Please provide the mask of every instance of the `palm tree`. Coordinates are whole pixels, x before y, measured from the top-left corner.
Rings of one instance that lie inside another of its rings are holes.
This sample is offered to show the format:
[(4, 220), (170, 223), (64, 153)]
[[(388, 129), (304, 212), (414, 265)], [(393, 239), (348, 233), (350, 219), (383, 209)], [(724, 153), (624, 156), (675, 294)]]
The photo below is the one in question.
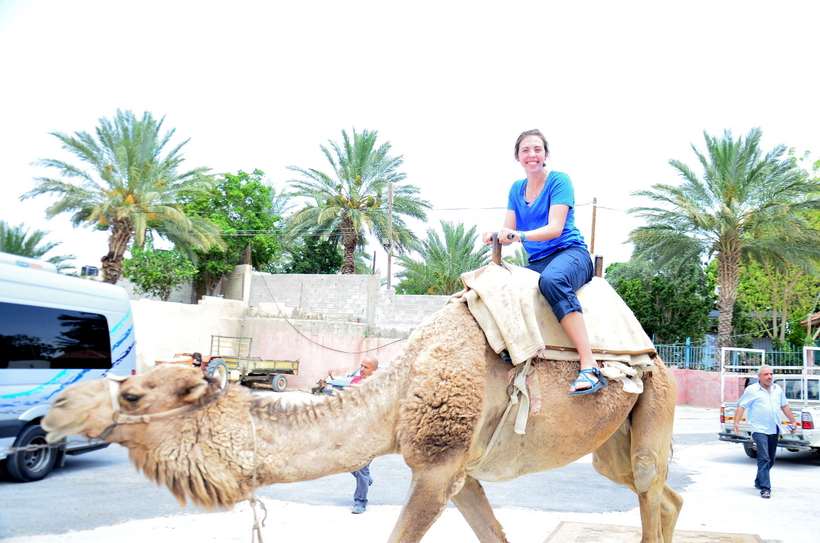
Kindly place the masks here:
[[(290, 232), (291, 236), (318, 235), (341, 243), (344, 251), (344, 261), (340, 272), (349, 274), (355, 271), (354, 255), (357, 245), (364, 246), (366, 233), (371, 233), (387, 248), (392, 231), (393, 247), (401, 253), (415, 244), (417, 239), (404, 222), (403, 216), (426, 220), (425, 210), (432, 206), (420, 197), (418, 187), (402, 183), (406, 175), (398, 170), (404, 159), (390, 156), (391, 144), (376, 145), (377, 132), (365, 130), (358, 133), (354, 128), (352, 140), (343, 129), (341, 145), (329, 140), (329, 147), (320, 146), (334, 173), (328, 174), (316, 169), (307, 169), (291, 166), (291, 170), (300, 174), (302, 178), (290, 181), (294, 189), (292, 195), (307, 198), (309, 202), (290, 218)], [(390, 183), (393, 187), (392, 230), (388, 224), (387, 193)]]
[(173, 242), (181, 250), (190, 254), (193, 248), (205, 249), (221, 245), (218, 228), (206, 220), (187, 216), (181, 210), (181, 196), (206, 190), (212, 183), (204, 167), (178, 173), (182, 161), (181, 150), (188, 140), (176, 145), (163, 155), (163, 151), (174, 133), (173, 129), (162, 134), (163, 119), (156, 121), (148, 111), (139, 120), (131, 111), (118, 111), (113, 119), (100, 118), (95, 137), (87, 132), (76, 132), (72, 135), (56, 132), (51, 133), (62, 142), (63, 149), (75, 155), (82, 165), (76, 165), (57, 159), (40, 160), (40, 165), (56, 170), (63, 179), (40, 176), (34, 189), (23, 195), (21, 199), (52, 193), (59, 198), (47, 208), (47, 216), (51, 217), (64, 212), (72, 213), (71, 220), (75, 226), (82, 224), (110, 232), (108, 253), (102, 258), (104, 281), (115, 284), (121, 275), (123, 256), (132, 239), (137, 247), (143, 247), (147, 231), (151, 230)]
[(737, 295), (741, 262), (747, 260), (776, 263), (792, 262), (811, 268), (820, 254), (817, 229), (812, 227), (801, 210), (817, 210), (820, 204), (817, 198), (820, 184), (801, 169), (795, 159), (786, 155), (786, 148), (781, 145), (764, 154), (760, 147), (761, 130), (754, 129), (744, 138), (733, 139), (729, 130), (720, 139), (704, 133), (706, 153), (692, 146), (703, 170), (701, 178), (684, 163), (672, 159), (670, 163), (684, 179), (682, 185), (655, 184), (652, 189), (634, 193), (659, 203), (659, 207), (640, 207), (630, 210), (646, 220), (647, 225), (633, 230), (630, 235), (632, 241), (661, 265), (714, 256), (718, 267), (718, 346), (731, 346), (732, 312)]
[(427, 238), (418, 250), (420, 261), (403, 254), (397, 259), (403, 270), (398, 275), (401, 280), (397, 288), (397, 292), (409, 294), (450, 294), (462, 288), (460, 277), (462, 273), (481, 267), (488, 263), (490, 248), (485, 245), (478, 246), (478, 236), (475, 225), (467, 230), (462, 223), (457, 224), (441, 221), (443, 240), (437, 232), (431, 229), (427, 230)]
[[(0, 252), (10, 253), (15, 255), (38, 259), (44, 259), (45, 255), (61, 244), (58, 242), (44, 242), (44, 238), (48, 235), (48, 232), (39, 230), (30, 230), (23, 224), (13, 227), (0, 219)], [(75, 259), (74, 255), (57, 255), (46, 258), (46, 261), (55, 265), (58, 271), (63, 272), (73, 269), (73, 265), (68, 262)]]
[(503, 258), (504, 261), (510, 264), (522, 267), (526, 267), (529, 263), (529, 258), (526, 252), (520, 244), (516, 249), (514, 254)]

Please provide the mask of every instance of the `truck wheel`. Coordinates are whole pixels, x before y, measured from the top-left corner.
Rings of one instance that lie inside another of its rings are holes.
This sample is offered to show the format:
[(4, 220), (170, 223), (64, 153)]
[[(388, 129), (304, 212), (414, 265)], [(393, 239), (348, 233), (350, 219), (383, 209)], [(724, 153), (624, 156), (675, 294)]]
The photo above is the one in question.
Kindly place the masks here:
[[(20, 482), (28, 482), (40, 480), (47, 476), (54, 468), (58, 455), (58, 450), (55, 446), (28, 451), (20, 451), (8, 456), (6, 460), (6, 469), (11, 479)], [(21, 447), (46, 445), (45, 432), (37, 423), (23, 429), (15, 441), (13, 447)]]
[(220, 388), (225, 388), (228, 378), (228, 372), (227, 367), (224, 361), (220, 359), (211, 360), (208, 365), (208, 375), (217, 379)]
[(287, 386), (287, 380), (285, 376), (280, 374), (274, 374), (271, 379), (271, 385), (273, 390), (277, 392), (281, 392), (285, 390)]
[(744, 442), (743, 445), (744, 450), (747, 456), (753, 459), (757, 459), (757, 451), (753, 443), (749, 442)]

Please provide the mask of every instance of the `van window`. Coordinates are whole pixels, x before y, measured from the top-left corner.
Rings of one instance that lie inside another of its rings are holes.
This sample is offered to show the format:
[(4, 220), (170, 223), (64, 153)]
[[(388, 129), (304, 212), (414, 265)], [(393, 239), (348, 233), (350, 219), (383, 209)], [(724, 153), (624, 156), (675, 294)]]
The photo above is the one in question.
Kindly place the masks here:
[(25, 369), (111, 369), (111, 347), (106, 316), (93, 313), (0, 302), (0, 368)]

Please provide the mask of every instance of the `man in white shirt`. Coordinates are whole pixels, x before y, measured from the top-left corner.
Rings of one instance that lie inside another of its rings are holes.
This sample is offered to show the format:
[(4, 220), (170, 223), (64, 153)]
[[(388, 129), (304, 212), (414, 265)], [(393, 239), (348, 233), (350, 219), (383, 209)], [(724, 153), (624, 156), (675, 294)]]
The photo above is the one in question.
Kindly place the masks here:
[(780, 431), (779, 424), (781, 417), (781, 411), (787, 415), (789, 422), (789, 430), (794, 434), (796, 427), (796, 421), (781, 387), (773, 382), (773, 371), (771, 367), (764, 365), (758, 370), (758, 382), (747, 387), (739, 400), (735, 415), (733, 429), (736, 434), (739, 430), (739, 424), (747, 410), (748, 419), (752, 429), (752, 437), (757, 449), (757, 475), (755, 481), (755, 487), (759, 489), (761, 497), (768, 499), (771, 495), (770, 472), (775, 460), (778, 439)]

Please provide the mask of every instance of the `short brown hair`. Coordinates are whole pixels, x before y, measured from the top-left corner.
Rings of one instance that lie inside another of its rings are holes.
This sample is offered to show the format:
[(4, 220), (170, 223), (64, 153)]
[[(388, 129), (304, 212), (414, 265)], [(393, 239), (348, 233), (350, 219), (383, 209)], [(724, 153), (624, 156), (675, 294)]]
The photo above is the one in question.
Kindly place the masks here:
[(523, 132), (519, 135), (516, 141), (515, 146), (514, 157), (518, 160), (518, 154), (521, 142), (525, 138), (529, 136), (535, 136), (539, 137), (542, 141), (544, 145), (545, 153), (549, 155), (548, 143), (545, 137), (540, 130), (536, 129), (531, 129)]

